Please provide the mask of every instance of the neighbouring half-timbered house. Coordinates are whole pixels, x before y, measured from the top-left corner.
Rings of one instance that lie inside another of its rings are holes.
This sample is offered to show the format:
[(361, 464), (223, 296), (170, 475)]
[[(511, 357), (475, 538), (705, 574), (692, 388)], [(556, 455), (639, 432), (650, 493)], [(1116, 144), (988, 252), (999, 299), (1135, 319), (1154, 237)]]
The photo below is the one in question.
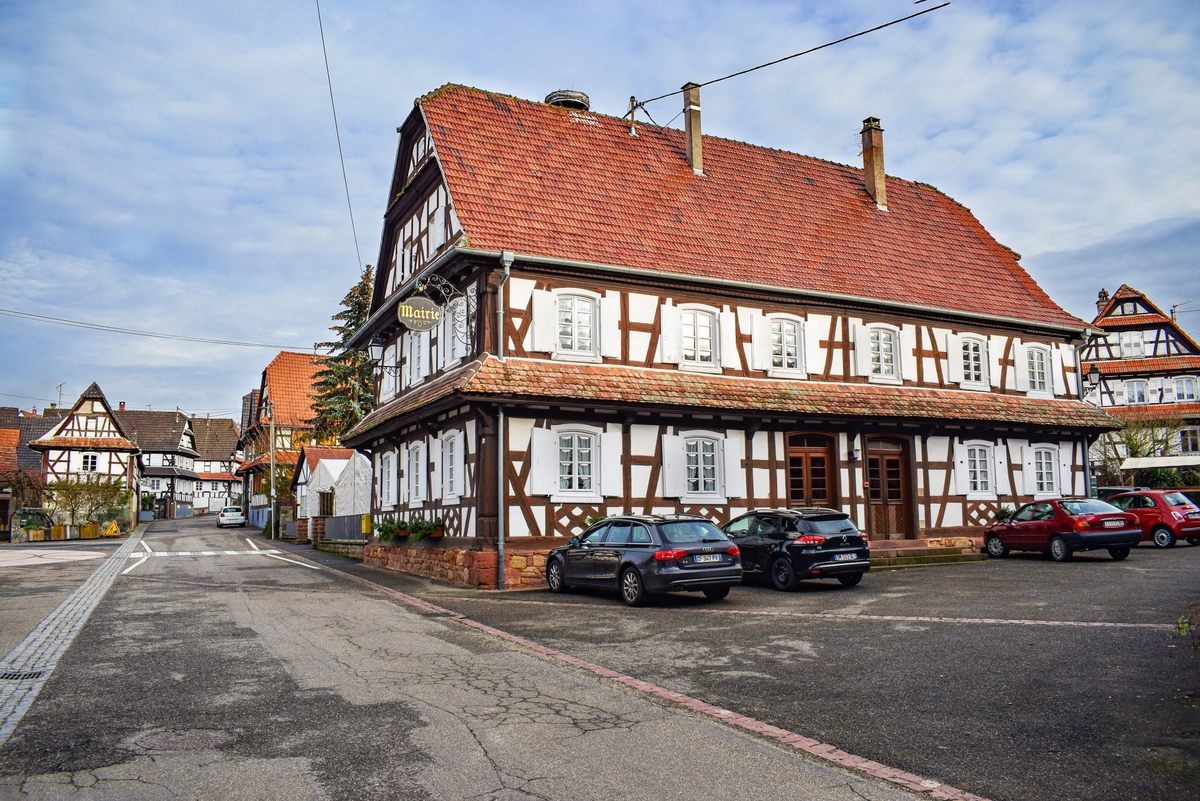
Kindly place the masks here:
[[(371, 315), (353, 343), (379, 355), (377, 407), (342, 440), (373, 456), (376, 517), (442, 517), (448, 546), (477, 551), (542, 547), (582, 530), (589, 517), (621, 512), (696, 513), (720, 522), (753, 507), (822, 506), (843, 509), (875, 539), (912, 539), (978, 532), (1003, 504), (1085, 490), (1088, 442), (1117, 423), (1080, 400), (1075, 351), (1089, 327), (1059, 307), (968, 210), (929, 185), (884, 176), (882, 130), (874, 118), (864, 121), (864, 169), (701, 135), (698, 87), (685, 88), (684, 132), (591, 113), (580, 93), (557, 93), (541, 104), (451, 84), (419, 99), (403, 126), (388, 201)], [(443, 312), (432, 329), (414, 317), (415, 297), (430, 298)], [(533, 563), (515, 555), (505, 575)]]
[(195, 462), (199, 455), (195, 447), (195, 438), (189, 417), (179, 411), (130, 410), (122, 401), (114, 414), (139, 450), (138, 457), (142, 479), (141, 492), (154, 498), (154, 513), (157, 518), (172, 518), (190, 516), (193, 510), (195, 494), (199, 477), (195, 470)]
[[(260, 387), (244, 398), (243, 416), (245, 421), (238, 444), (244, 455), (244, 460), (235, 471), (243, 480), (243, 492), (248, 501), (247, 517), (250, 525), (264, 526), (270, 511), (270, 490), (268, 479), (273, 451), (277, 469), (292, 469), (297, 460), (300, 448), (311, 441), (314, 413), (312, 407), (314, 379), (320, 368), (320, 357), (310, 353), (282, 351), (263, 370)], [(270, 447), (272, 424), (275, 435), (274, 448)], [(289, 503), (286, 517), (292, 520), (293, 512)]]
[(191, 424), (195, 439), (198, 456), (195, 462), (197, 477), (193, 503), (197, 510), (217, 513), (224, 506), (241, 503), (241, 482), (234, 473), (241, 462), (238, 450), (239, 430), (235, 420), (224, 418), (192, 417)]
[(1081, 353), (1084, 373), (1094, 379), (1086, 384), (1085, 399), (1124, 422), (1146, 424), (1129, 442), (1154, 451), (1130, 454), (1124, 437), (1104, 438), (1092, 452), (1098, 470), (1107, 456), (1122, 457), (1119, 466), (1122, 470), (1200, 468), (1200, 348), (1172, 317), (1163, 313), (1145, 294), (1125, 284), (1110, 296), (1106, 290), (1100, 290), (1093, 326), (1103, 333), (1092, 338)]
[(93, 382), (66, 413), (42, 435), (28, 443), (28, 448), (42, 454), (42, 466), (46, 483), (106, 480), (115, 480), (124, 487), (133, 490), (131, 501), (131, 519), (137, 519), (140, 468), (137, 457), (138, 446), (133, 442), (97, 384)]

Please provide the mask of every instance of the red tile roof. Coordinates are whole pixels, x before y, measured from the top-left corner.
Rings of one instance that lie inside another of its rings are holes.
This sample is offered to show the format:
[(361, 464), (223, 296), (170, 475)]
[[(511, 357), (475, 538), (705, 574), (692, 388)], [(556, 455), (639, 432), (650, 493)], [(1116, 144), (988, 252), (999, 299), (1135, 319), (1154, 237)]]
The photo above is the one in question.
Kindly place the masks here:
[(29, 442), (27, 447), (34, 450), (66, 449), (104, 451), (127, 452), (135, 453), (139, 451), (138, 447), (127, 439), (120, 437), (100, 437), (92, 438), (60, 436), (48, 439), (40, 439)]
[(970, 211), (931, 186), (888, 176), (888, 211), (879, 211), (865, 190), (862, 169), (714, 137), (704, 137), (705, 176), (695, 176), (685, 160), (683, 132), (642, 124), (633, 138), (625, 121), (592, 113), (582, 113), (450, 84), (420, 99), (459, 219), (472, 247), (724, 279), (731, 279), (1082, 328), (1087, 324), (1063, 310), (1039, 287), (1008, 249), (996, 242)]
[(1170, 421), (1200, 418), (1200, 403), (1168, 403), (1110, 407), (1105, 407), (1105, 411), (1122, 421)]
[(0, 475), (15, 473), (18, 467), (17, 450), (20, 439), (20, 429), (0, 429)]
[[(312, 405), (314, 380), (321, 367), (321, 357), (312, 354), (281, 351), (265, 369), (266, 397), (274, 403), (275, 425), (295, 427), (309, 427), (315, 414)], [(265, 420), (265, 410), (259, 410), (260, 417)]]
[[(1200, 352), (1200, 346), (1167, 315), (1143, 293), (1124, 283), (1113, 295), (1093, 320), (1093, 325), (1103, 328), (1117, 328), (1129, 326), (1166, 325), (1176, 337), (1187, 344), (1193, 352)], [(1111, 315), (1119, 301), (1136, 300), (1151, 312), (1149, 313), (1129, 316)]]
[(197, 475), (200, 480), (213, 481), (230, 481), (237, 480), (235, 476), (229, 473), (197, 473)]
[[(260, 467), (267, 466), (269, 469), (270, 457), (269, 453), (260, 456), (250, 461), (244, 462), (237, 467), (235, 471), (238, 475), (254, 471)], [(284, 451), (276, 450), (275, 457), (276, 464), (285, 464), (294, 465), (298, 458), (298, 453), (293, 451)]]
[(700, 410), (769, 412), (784, 415), (890, 418), (992, 422), (1069, 427), (1100, 431), (1118, 429), (1120, 424), (1096, 407), (1076, 400), (1044, 400), (1000, 394), (871, 385), (725, 377), (676, 371), (601, 365), (563, 364), (546, 360), (509, 358), (502, 363), (490, 356), (372, 412), (345, 437), (349, 440), (360, 438), (382, 423), (455, 393), (474, 398), (517, 397), (522, 400), (588, 404), (597, 402), (675, 407)]
[(1164, 373), (1186, 373), (1200, 370), (1200, 356), (1187, 355), (1183, 356), (1154, 357), (1137, 359), (1105, 360), (1084, 363), (1085, 372), (1094, 363), (1102, 375), (1139, 374)]
[(1096, 326), (1103, 328), (1132, 327), (1142, 327), (1154, 325), (1170, 324), (1172, 321), (1163, 314), (1148, 314), (1125, 315), (1117, 315), (1100, 319), (1095, 322)]

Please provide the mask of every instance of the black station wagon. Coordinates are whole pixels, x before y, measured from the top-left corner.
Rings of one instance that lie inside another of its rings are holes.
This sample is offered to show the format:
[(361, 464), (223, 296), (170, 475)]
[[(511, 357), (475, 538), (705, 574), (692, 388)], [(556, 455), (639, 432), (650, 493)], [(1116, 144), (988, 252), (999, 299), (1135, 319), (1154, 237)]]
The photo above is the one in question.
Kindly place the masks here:
[(837, 578), (843, 586), (855, 586), (870, 568), (868, 536), (857, 529), (846, 513), (831, 509), (806, 507), (793, 509), (772, 509), (756, 510), (733, 520), (724, 527), (724, 531), (740, 548), (745, 575), (769, 577), (776, 588), (782, 590), (794, 590), (800, 580), (812, 578)]
[(728, 540), (721, 530), (705, 519), (685, 516), (638, 516), (610, 517), (593, 525), (579, 537), (571, 537), (569, 544), (549, 552), (546, 565), (546, 578), (550, 590), (559, 593), (575, 585), (618, 590), (623, 601), (630, 606), (642, 606), (649, 594), (677, 591), (701, 591), (711, 600), (723, 599), (742, 578), (739, 547)]

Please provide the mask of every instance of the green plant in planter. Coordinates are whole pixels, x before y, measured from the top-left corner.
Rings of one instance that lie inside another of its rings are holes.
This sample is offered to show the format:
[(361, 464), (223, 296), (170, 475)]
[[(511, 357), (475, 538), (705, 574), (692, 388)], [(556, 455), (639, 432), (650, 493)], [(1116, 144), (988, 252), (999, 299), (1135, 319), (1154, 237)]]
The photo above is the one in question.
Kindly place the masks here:
[(429, 536), (443, 525), (442, 518), (439, 517), (432, 520), (426, 520), (422, 518), (414, 518), (408, 522), (408, 540), (410, 544), (417, 542)]
[(585, 518), (585, 527), (589, 527), (607, 518), (603, 515), (594, 515)]
[(378, 533), (380, 541), (385, 542), (393, 542), (400, 537), (408, 534), (408, 525), (407, 521), (401, 520), (390, 520), (375, 524), (374, 528)]
[(995, 515), (997, 523), (1003, 523), (1008, 521), (1013, 515), (1016, 510), (1005, 505), (1000, 505), (997, 510)]

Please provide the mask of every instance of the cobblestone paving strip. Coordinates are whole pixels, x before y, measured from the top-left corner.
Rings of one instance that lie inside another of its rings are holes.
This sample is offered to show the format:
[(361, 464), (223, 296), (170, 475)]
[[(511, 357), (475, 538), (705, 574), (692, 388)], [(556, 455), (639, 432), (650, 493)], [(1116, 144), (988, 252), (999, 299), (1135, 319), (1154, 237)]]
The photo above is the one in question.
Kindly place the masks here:
[(6, 743), (52, 673), (60, 658), (86, 623), (92, 612), (108, 590), (125, 561), (140, 541), (144, 528), (140, 527), (94, 573), (69, 596), (0, 662), (0, 747)]
[[(1170, 623), (1144, 623), (1089, 621), (1061, 621), (1042, 619), (964, 618), (952, 617), (798, 612), (774, 610), (699, 609), (688, 610), (705, 614), (804, 618), (811, 619), (968, 624), (1015, 625), (1053, 627), (1118, 628), (1174, 630), (1177, 625)], [(471, 602), (515, 604), (622, 610), (622, 606), (546, 601), (519, 600), (507, 598), (491, 598), (476, 596), (456, 596), (442, 594), (434, 596), (441, 599)]]
[[(462, 624), (533, 651), (546, 657), (616, 682), (636, 690), (677, 704), (725, 723), (777, 741), (782, 744), (925, 795), (930, 798), (948, 801), (990, 801), (985, 798), (937, 781), (899, 770), (841, 750), (834, 746), (707, 703), (703, 701), (595, 664), (474, 620), (461, 613), (439, 606), (425, 599), (374, 583), (368, 579), (338, 570), (339, 575), (428, 613), (454, 620)], [(547, 603), (541, 602), (521, 601), (520, 603)]]

